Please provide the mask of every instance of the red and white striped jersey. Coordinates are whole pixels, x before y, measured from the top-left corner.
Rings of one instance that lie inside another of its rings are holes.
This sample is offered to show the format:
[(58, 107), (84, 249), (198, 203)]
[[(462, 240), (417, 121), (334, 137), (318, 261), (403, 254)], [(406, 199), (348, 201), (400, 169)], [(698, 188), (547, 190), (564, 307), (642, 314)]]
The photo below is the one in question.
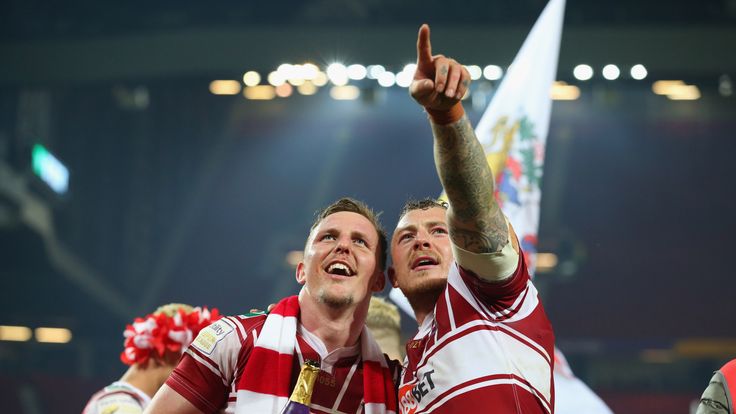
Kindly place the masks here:
[(399, 390), (400, 414), (439, 413), (552, 413), (554, 404), (553, 371), (554, 336), (551, 325), (544, 311), (523, 259), (520, 254), (520, 261), (514, 274), (502, 283), (491, 283), (483, 280), (454, 263), (450, 270), (446, 289), (438, 300), (433, 314), (427, 316), (414, 339), (408, 342), (406, 367)]
[(122, 381), (116, 381), (94, 394), (85, 407), (82, 414), (97, 414), (114, 413), (141, 414), (152, 399), (140, 390), (132, 385)]
[[(202, 330), (190, 347), (166, 383), (204, 413), (234, 413), (237, 393), (237, 385), (248, 361), (255, 340), (263, 327), (267, 315), (225, 317)], [(297, 347), (290, 388), (294, 387), (304, 358), (320, 362), (321, 370), (315, 384), (310, 407), (312, 413), (360, 413), (362, 409), (363, 383), (362, 362), (360, 355), (360, 344), (350, 347), (338, 349), (328, 353), (322, 341), (299, 324), (297, 335)], [(400, 366), (394, 361), (388, 364), (397, 380)], [(264, 371), (263, 376), (270, 375)]]

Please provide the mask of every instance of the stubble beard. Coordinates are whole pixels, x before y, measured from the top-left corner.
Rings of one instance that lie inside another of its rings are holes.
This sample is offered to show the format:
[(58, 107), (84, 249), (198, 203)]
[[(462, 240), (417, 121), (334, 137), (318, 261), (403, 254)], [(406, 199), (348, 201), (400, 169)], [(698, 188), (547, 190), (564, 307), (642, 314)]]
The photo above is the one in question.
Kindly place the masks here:
[(444, 291), (447, 285), (447, 278), (438, 278), (420, 274), (413, 277), (421, 279), (412, 286), (410, 291), (406, 291), (402, 289), (402, 291), (409, 301), (413, 309), (433, 309), (440, 296)]
[(343, 308), (351, 305), (354, 303), (354, 299), (352, 295), (346, 295), (340, 296), (331, 294), (326, 288), (322, 288), (318, 293), (317, 298), (318, 303), (322, 303), (332, 308), (337, 309)]

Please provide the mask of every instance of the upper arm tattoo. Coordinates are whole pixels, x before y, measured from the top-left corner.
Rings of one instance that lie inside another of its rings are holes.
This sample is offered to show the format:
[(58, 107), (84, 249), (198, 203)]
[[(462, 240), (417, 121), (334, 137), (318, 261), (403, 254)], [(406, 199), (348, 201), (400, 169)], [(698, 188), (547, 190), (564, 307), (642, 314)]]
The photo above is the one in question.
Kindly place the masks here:
[(492, 173), (485, 158), (484, 150), (478, 141), (467, 117), (463, 117), (460, 121), (447, 125), (432, 125), (435, 139), (435, 162), (440, 179), (450, 202), (450, 208), (448, 213), (450, 234), (454, 243), (465, 250), (478, 253), (498, 252), (508, 241), (508, 230), (504, 216), (494, 198), (494, 182)]

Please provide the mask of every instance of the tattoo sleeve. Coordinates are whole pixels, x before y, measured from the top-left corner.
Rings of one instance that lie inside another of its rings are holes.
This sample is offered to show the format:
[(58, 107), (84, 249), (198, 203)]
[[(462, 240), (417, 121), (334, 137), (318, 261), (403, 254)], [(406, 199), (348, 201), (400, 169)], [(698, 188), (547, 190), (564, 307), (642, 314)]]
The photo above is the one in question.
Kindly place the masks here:
[(467, 117), (463, 116), (459, 121), (446, 125), (437, 125), (433, 123), (435, 166), (450, 203), (448, 211), (449, 231), (454, 244), (466, 250), (476, 253), (487, 253), (500, 251), (507, 243), (509, 237), (507, 225), (504, 216), (494, 198), (494, 180), (483, 149), (477, 138)]

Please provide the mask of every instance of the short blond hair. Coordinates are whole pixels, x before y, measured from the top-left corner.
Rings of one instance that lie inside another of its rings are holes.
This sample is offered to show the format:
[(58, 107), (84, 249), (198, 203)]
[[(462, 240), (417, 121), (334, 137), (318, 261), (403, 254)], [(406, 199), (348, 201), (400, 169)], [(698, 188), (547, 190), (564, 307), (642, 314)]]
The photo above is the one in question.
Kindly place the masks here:
[(155, 315), (164, 314), (169, 317), (173, 317), (181, 309), (187, 314), (191, 313), (194, 308), (191, 305), (179, 303), (172, 303), (164, 305), (157, 308), (153, 313)]

